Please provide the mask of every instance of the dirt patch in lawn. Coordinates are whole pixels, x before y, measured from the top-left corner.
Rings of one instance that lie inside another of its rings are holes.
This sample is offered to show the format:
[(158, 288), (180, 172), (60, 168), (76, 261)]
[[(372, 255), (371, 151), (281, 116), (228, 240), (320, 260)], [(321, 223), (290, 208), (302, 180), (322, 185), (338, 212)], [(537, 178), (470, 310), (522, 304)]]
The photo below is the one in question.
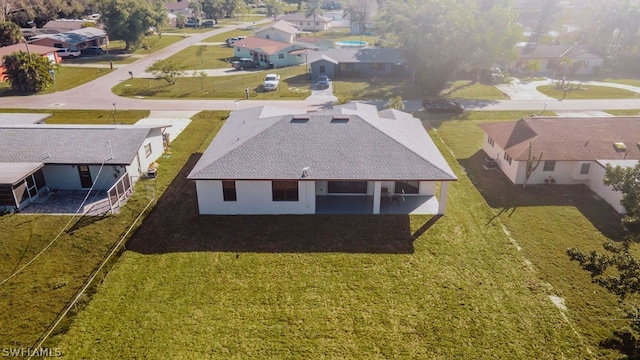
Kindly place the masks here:
[(292, 215), (226, 216), (198, 215), (195, 183), (186, 177), (202, 154), (192, 156), (186, 165), (165, 192), (154, 209), (146, 218), (144, 222), (127, 245), (127, 249), (146, 254), (176, 252), (207, 251), (238, 252), (285, 252), (292, 253), (315, 252), (378, 253), (394, 253), (403, 254), (414, 253), (413, 241), (435, 223), (439, 217), (425, 217), (425, 222), (417, 231), (412, 232), (409, 215)]

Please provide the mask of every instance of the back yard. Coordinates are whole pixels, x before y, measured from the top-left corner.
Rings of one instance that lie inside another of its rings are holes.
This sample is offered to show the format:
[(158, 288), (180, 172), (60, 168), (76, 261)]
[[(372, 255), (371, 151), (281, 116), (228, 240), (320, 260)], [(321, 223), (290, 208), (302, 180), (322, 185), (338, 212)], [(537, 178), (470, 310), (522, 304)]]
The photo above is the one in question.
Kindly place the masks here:
[[(211, 114), (200, 116), (188, 128), (162, 167), (172, 169), (157, 187), (164, 194), (127, 245), (126, 250), (67, 331), (65, 326), (49, 343), (71, 358), (111, 359), (115, 353), (121, 358), (328, 358), (373, 359), (399, 358), (618, 359), (621, 354), (602, 345), (615, 329), (625, 324), (615, 298), (590, 282), (590, 277), (564, 254), (567, 247), (599, 248), (607, 236), (614, 239), (619, 235), (618, 216), (603, 203), (595, 200), (585, 187), (530, 187), (527, 191), (508, 185), (499, 173), (482, 171), (477, 163), (482, 160), (479, 122), (517, 119), (527, 113), (472, 112), (456, 116), (430, 116), (426, 125), (460, 179), (450, 187), (446, 216), (198, 216), (194, 186), (184, 178), (221, 124)], [(82, 277), (69, 281), (63, 271), (71, 271), (74, 259), (83, 259), (91, 269), (88, 249), (101, 241), (101, 226), (114, 226), (131, 219), (120, 215), (91, 224), (68, 236), (63, 248), (9, 287), (2, 287), (2, 307), (9, 310), (1, 323), (12, 324), (24, 314), (30, 315), (1, 333), (2, 345), (23, 335), (36, 319), (45, 327), (61, 308), (29, 300), (41, 291), (48, 303), (71, 295), (55, 293), (61, 289), (71, 293)], [(12, 265), (2, 268), (5, 275), (24, 262), (47, 236), (39, 224), (24, 216), (0, 217), (2, 232), (14, 225), (24, 238), (8, 256)], [(549, 298), (553, 296), (567, 308), (561, 311)], [(26, 340), (9, 344), (30, 346)]]
[[(139, 229), (85, 311), (81, 312), (69, 332), (55, 340), (64, 353), (74, 358), (110, 358), (114, 352), (123, 357), (242, 358), (505, 358), (509, 359), (618, 358), (618, 353), (598, 346), (616, 324), (606, 320), (620, 316), (613, 297), (590, 283), (589, 277), (567, 259), (563, 249), (570, 244), (597, 248), (604, 239), (600, 229), (615, 233), (615, 218), (600, 223), (593, 213), (603, 205), (590, 200), (582, 189), (522, 192), (507, 188), (508, 204), (494, 202), (500, 186), (478, 191), (463, 170), (462, 165), (476, 179), (472, 163), (481, 141), (476, 123), (487, 119), (464, 118), (440, 118), (431, 134), (455, 167), (461, 180), (451, 187), (447, 215), (439, 218), (424, 216), (257, 216), (202, 217), (197, 214), (194, 187), (183, 179), (199, 156), (195, 154)], [(561, 311), (550, 301), (549, 295), (563, 297), (569, 310)], [(513, 119), (519, 115), (510, 112), (505, 118)]]

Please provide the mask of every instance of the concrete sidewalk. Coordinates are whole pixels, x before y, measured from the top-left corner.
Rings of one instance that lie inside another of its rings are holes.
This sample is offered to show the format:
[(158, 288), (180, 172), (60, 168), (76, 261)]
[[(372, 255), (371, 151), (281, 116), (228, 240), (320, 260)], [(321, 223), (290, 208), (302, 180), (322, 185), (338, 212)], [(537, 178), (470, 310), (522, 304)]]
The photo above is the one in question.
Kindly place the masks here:
[[(514, 79), (511, 83), (496, 85), (497, 88), (513, 100), (544, 100), (555, 101), (560, 100), (544, 95), (537, 90), (537, 87), (545, 85), (554, 85), (560, 80), (555, 80), (547, 78), (546, 80), (530, 81), (530, 82), (518, 79)], [(622, 89), (630, 91), (640, 95), (640, 87), (633, 86), (622, 84), (606, 82), (590, 81), (583, 82), (567, 81), (573, 84), (578, 83), (582, 86), (587, 86), (591, 85), (596, 86), (610, 87)]]

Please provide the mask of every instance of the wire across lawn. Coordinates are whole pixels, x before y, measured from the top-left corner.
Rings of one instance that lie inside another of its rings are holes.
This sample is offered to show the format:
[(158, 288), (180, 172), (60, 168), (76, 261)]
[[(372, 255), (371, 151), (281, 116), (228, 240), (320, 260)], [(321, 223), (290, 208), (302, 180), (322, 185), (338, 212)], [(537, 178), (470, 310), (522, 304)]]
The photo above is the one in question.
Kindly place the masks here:
[(349, 358), (353, 359), (414, 358), (457, 358), (546, 359), (590, 357), (587, 347), (594, 348), (594, 342), (584, 343), (547, 297), (554, 292), (506, 236), (487, 203), (436, 136), (436, 141), (460, 178), (450, 187), (447, 214), (441, 218), (426, 216), (198, 216), (194, 186), (179, 176), (127, 246), (128, 250), (105, 280), (97, 295), (58, 344), (70, 358), (109, 358), (115, 353), (127, 358), (173, 356), (187, 358)]

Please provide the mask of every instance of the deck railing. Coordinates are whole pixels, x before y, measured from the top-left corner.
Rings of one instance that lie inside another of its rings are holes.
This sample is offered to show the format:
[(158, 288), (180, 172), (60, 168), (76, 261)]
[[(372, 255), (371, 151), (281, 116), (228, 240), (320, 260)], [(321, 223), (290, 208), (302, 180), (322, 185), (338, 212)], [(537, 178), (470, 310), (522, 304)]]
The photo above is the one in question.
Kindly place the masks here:
[(131, 181), (127, 171), (121, 177), (107, 192), (108, 197), (110, 205), (111, 213), (115, 215), (115, 211), (125, 203), (131, 195), (133, 191)]

